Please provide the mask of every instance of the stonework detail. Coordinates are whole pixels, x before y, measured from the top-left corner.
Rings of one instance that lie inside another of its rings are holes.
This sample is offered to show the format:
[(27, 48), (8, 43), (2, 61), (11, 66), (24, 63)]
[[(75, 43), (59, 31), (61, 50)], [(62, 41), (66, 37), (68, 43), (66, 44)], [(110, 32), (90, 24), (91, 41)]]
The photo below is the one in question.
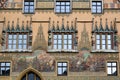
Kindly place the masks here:
[(84, 27), (82, 32), (81, 33), (81, 40), (79, 41), (79, 45), (78, 49), (81, 50), (85, 50), (83, 49), (87, 50), (90, 50), (90, 46), (91, 48), (90, 43), (88, 33), (86, 30), (86, 25), (84, 23)]
[(35, 41), (33, 45), (33, 50), (46, 50), (47, 49), (47, 45), (44, 35), (41, 23), (40, 26), (41, 27), (39, 27), (37, 35)]

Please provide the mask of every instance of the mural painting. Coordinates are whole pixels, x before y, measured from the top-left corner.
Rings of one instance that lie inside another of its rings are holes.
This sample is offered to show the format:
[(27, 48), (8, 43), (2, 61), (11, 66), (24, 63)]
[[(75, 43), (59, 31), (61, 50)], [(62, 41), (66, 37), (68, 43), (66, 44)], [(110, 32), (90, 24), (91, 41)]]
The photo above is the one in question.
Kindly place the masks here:
[[(21, 58), (19, 55), (16, 55), (13, 59), (13, 70), (12, 68), (13, 72), (20, 72), (29, 67), (30, 66), (31, 66), (37, 70), (39, 71), (46, 72), (51, 72), (55, 70), (55, 61), (54, 57), (51, 56), (45, 52), (41, 52), (43, 53), (36, 53), (38, 54), (34, 53), (35, 54), (30, 56), (26, 55), (28, 56), (24, 55), (26, 56), (21, 56)], [(18, 56), (20, 57), (18, 58)]]
[(69, 70), (72, 72), (76, 72), (89, 71), (94, 72), (103, 71), (104, 73), (105, 69), (105, 57), (100, 56), (102, 57), (98, 56), (94, 56), (87, 51), (82, 51), (77, 55), (75, 56), (70, 58), (69, 61), (70, 61), (70, 65), (69, 68), (70, 66)]

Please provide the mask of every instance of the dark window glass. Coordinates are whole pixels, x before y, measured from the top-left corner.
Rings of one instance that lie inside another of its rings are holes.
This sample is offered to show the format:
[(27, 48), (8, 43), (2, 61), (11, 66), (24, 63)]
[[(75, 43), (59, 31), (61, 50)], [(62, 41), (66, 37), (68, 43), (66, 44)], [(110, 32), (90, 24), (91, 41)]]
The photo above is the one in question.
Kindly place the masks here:
[(117, 76), (117, 62), (107, 62), (107, 72), (108, 76)]
[(24, 0), (24, 13), (34, 13), (34, 0)]
[(10, 74), (10, 62), (0, 62), (0, 76), (9, 76)]
[(23, 76), (21, 80), (41, 80), (41, 78), (39, 76), (32, 72), (29, 72), (24, 75), (26, 76)]
[(69, 0), (67, 1), (61, 1), (57, 0), (56, 3), (55, 12), (58, 13), (70, 13), (70, 1)]
[(66, 76), (67, 74), (67, 62), (58, 62), (57, 64), (57, 68), (58, 76)]
[(92, 1), (92, 13), (102, 13), (102, 1)]

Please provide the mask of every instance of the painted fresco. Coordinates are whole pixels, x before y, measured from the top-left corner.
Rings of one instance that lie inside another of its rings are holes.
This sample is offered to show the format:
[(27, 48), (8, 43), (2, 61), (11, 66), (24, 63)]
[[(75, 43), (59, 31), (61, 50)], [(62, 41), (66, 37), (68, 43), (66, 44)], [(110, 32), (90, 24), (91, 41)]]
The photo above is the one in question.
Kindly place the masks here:
[(72, 56), (69, 60), (70, 62), (69, 66), (70, 64), (69, 69), (71, 72), (76, 72), (89, 71), (94, 72), (103, 71), (104, 73), (105, 69), (105, 57), (100, 56), (102, 57), (98, 56), (94, 56), (87, 51), (81, 51), (79, 54), (73, 57)]
[(13, 72), (20, 72), (24, 70), (30, 66), (31, 66), (37, 70), (39, 71), (46, 72), (51, 72), (55, 70), (55, 61), (54, 57), (51, 56), (45, 52), (41, 52), (41, 54), (38, 50), (38, 52), (34, 53), (34, 55), (25, 56), (27, 55), (23, 56), (19, 57), (21, 56), (19, 55), (14, 56), (13, 61), (13, 70), (12, 68)]

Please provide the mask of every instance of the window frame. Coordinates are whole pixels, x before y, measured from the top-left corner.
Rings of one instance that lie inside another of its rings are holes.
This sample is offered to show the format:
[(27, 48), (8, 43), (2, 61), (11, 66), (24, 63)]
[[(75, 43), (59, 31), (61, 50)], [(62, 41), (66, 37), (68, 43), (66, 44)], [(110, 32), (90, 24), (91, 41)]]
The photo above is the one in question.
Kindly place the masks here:
[[(103, 12), (103, 1), (101, 0), (95, 1), (97, 0), (92, 0), (91, 3), (91, 10), (92, 14), (102, 14)], [(97, 12), (99, 11), (97, 10), (99, 6), (101, 8), (101, 12)], [(96, 8), (94, 13), (93, 11), (93, 6)], [(100, 1), (101, 5), (97, 5), (98, 1), (99, 3)], [(97, 3), (96, 4), (96, 5), (93, 5), (93, 2)]]
[[(16, 51), (16, 50), (22, 50), (23, 52), (23, 50), (28, 50), (29, 45), (28, 44), (29, 33), (19, 33), (13, 32), (15, 33), (9, 33), (8, 31), (6, 39), (6, 49)], [(9, 48), (9, 35), (13, 35), (11, 36), (16, 35), (16, 39), (14, 39), (13, 36), (11, 40), (10, 38), (11, 41), (12, 39), (12, 42), (11, 47), (13, 48), (9, 49)], [(14, 40), (16, 40), (16, 44), (15, 43), (14, 45), (16, 45), (16, 46), (15, 50), (13, 47), (13, 39)], [(22, 35), (22, 38), (23, 39), (19, 39), (19, 35)], [(25, 34), (27, 36), (26, 39), (23, 37)], [(19, 46), (19, 45), (23, 45), (22, 46), (22, 48), (20, 49)], [(22, 42), (21, 44), (18, 42), (21, 40), (22, 40)], [(26, 44), (23, 42), (25, 40), (26, 40)], [(26, 45), (26, 49), (24, 47), (24, 45)]]
[[(67, 76), (68, 74), (68, 62), (64, 61), (66, 62), (62, 61), (61, 61), (59, 62), (57, 62), (57, 76)], [(60, 74), (58, 74), (58, 68), (62, 70), (62, 73)], [(63, 68), (66, 69), (67, 73), (65, 74), (63, 74)], [(59, 66), (58, 66), (58, 63), (61, 63), (63, 65)], [(64, 66), (63, 63), (66, 63), (66, 66)]]
[[(10, 76), (11, 71), (11, 67), (11, 62), (7, 61), (7, 62), (0, 62), (0, 76)], [(1, 74), (1, 68), (4, 68), (5, 70), (5, 74), (3, 74), (5, 75)], [(9, 68), (10, 69), (8, 75), (6, 72), (6, 68)], [(5, 65), (5, 66), (1, 66), (1, 63), (4, 63)], [(10, 65), (8, 66), (6, 66), (6, 63), (9, 63)]]
[[(96, 36), (95, 37), (95, 50), (113, 50), (114, 44), (114, 38), (112, 38), (114, 36), (113, 33), (96, 33), (96, 35), (100, 35), (100, 39), (99, 40), (100, 44), (98, 45), (100, 45), (100, 49), (97, 49), (97, 43), (96, 45), (97, 41)], [(111, 49), (108, 49), (108, 35), (110, 35), (111, 36)], [(105, 49), (102, 49), (102, 42), (103, 38), (102, 40), (102, 35), (105, 35), (105, 42), (104, 46), (105, 44)]]
[[(118, 62), (116, 61), (108, 61), (107, 64), (107, 75), (109, 76), (117, 76), (118, 74)], [(108, 68), (112, 69), (111, 70), (111, 73), (113, 72), (113, 68), (117, 69), (116, 70), (116, 75), (115, 74), (108, 74)], [(116, 63), (116, 66), (113, 66), (112, 63)], [(112, 66), (108, 66), (108, 63), (112, 64), (110, 65)]]
[[(54, 12), (57, 14), (68, 14), (72, 12), (72, 1), (70, 0), (64, 0), (60, 1), (62, 0), (55, 0), (54, 6), (55, 4), (54, 8)], [(61, 6), (63, 6), (65, 7), (65, 10), (63, 13), (61, 10)], [(56, 7), (59, 6), (60, 10), (59, 8), (59, 12), (56, 11)], [(67, 10), (66, 7), (68, 7), (69, 6), (69, 12), (66, 11)], [(61, 5), (57, 5), (57, 2), (60, 2), (60, 4)], [(62, 5), (61, 4), (63, 2), (66, 3), (64, 4), (66, 5)], [(66, 4), (67, 2), (69, 2), (69, 5), (67, 5)]]
[[(28, 0), (24, 1), (26, 0), (23, 0), (23, 13), (26, 14), (34, 14), (35, 12), (35, 0)], [(29, 10), (28, 8), (28, 12), (25, 12), (25, 6), (28, 6)], [(30, 6), (34, 7), (33, 8), (33, 12), (30, 12)], [(29, 5), (25, 5), (25, 1), (26, 3), (28, 1), (28, 3)], [(31, 2), (33, 2), (33, 5), (30, 5), (30, 1)]]
[[(71, 50), (75, 50), (74, 49), (73, 45), (74, 47), (73, 41), (74, 33), (53, 33), (52, 40), (52, 49), (54, 49), (54, 35), (62, 35), (62, 40), (61, 38), (62, 41), (61, 46), (62, 44), (62, 48), (60, 49), (59, 49), (58, 49), (58, 45), (57, 44), (57, 49), (55, 50), (60, 50), (62, 49), (67, 50), (69, 50), (68, 47), (69, 46), (68, 41), (69, 40), (67, 36), (67, 49), (64, 49), (64, 44), (65, 46), (64, 41), (64, 35), (68, 35), (66, 36), (71, 35), (72, 35), (71, 42), (72, 40), (71, 49)], [(58, 43), (58, 40), (57, 41)]]

